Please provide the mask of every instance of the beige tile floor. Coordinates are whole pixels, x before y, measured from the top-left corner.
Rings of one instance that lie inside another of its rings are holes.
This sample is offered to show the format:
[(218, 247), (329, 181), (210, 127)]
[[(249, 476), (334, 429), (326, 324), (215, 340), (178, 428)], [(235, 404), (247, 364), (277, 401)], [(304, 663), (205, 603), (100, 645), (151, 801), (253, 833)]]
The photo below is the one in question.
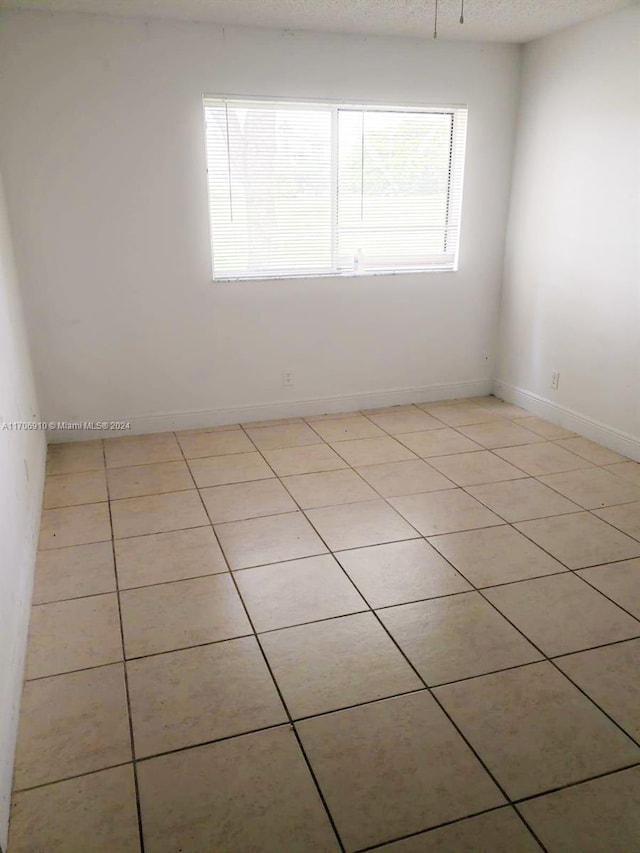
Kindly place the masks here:
[(12, 806), (9, 853), (312, 853), (377, 850), (387, 853), (535, 853), (630, 853), (640, 850), (640, 465), (493, 397), (268, 423), (50, 446)]

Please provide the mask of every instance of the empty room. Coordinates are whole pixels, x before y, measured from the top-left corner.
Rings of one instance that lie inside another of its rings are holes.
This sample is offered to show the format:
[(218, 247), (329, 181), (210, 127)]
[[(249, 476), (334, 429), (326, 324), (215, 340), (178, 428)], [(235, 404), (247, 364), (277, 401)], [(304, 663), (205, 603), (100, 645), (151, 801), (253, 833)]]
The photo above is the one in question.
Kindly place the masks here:
[(640, 5), (626, 0), (0, 0), (0, 853), (640, 853)]

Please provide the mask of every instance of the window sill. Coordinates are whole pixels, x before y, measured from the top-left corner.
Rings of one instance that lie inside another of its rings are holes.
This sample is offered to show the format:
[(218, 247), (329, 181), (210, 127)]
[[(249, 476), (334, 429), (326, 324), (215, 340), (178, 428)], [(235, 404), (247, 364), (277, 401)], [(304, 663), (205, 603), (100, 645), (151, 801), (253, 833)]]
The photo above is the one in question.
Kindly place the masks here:
[(424, 267), (401, 270), (374, 270), (362, 272), (326, 273), (303, 273), (268, 275), (243, 276), (212, 278), (212, 284), (251, 282), (288, 281), (296, 281), (314, 279), (352, 279), (388, 276), (401, 276), (426, 273), (453, 273), (458, 272), (458, 268), (442, 267)]

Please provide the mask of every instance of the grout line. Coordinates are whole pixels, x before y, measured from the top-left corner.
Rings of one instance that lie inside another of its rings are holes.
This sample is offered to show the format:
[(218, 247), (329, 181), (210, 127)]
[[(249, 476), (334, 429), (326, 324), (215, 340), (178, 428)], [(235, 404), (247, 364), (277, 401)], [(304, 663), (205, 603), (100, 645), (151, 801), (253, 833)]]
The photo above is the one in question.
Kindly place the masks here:
[[(640, 543), (640, 532), (636, 535), (629, 533), (609, 520), (597, 515), (596, 510), (587, 510), (593, 515), (600, 520), (612, 527), (619, 532), (633, 540)], [(595, 509), (600, 510), (611, 509), (625, 506), (629, 506), (630, 503), (636, 503), (640, 504), (640, 501), (633, 501), (623, 504), (612, 505), (605, 507), (600, 507)]]
[(20, 788), (14, 788), (12, 792), (12, 796), (52, 786), (61, 783), (88, 776), (91, 776), (103, 772), (121, 767), (133, 766), (133, 758), (129, 761), (116, 763), (81, 773), (77, 773), (72, 775), (26, 787)]
[(241, 731), (219, 737), (197, 742), (155, 753), (142, 755), (133, 759), (136, 764), (170, 756), (209, 746), (234, 740), (248, 736), (271, 731), (278, 729), (290, 728), (292, 724), (287, 720), (283, 718), (280, 722), (262, 726), (258, 728)]
[[(608, 593), (604, 592), (589, 580), (579, 573), (585, 571), (585, 569), (569, 569), (575, 575), (576, 575), (593, 589), (625, 613), (640, 622), (640, 616), (628, 609), (622, 604), (611, 597)], [(627, 560), (616, 560), (615, 562), (609, 563), (600, 563), (596, 566), (586, 566), (587, 569), (604, 569), (610, 566), (616, 566), (622, 563), (627, 563), (631, 561)], [(638, 559), (637, 557), (632, 559)]]
[[(123, 661), (123, 672), (130, 740), (130, 745), (136, 804), (136, 808), (140, 848), (141, 853), (145, 852), (139, 784), (137, 769), (135, 765), (135, 751), (133, 722), (131, 710), (130, 689), (127, 668)], [(110, 501), (108, 502), (109, 522), (111, 530), (111, 540), (114, 572), (116, 576), (116, 591), (121, 644), (123, 659), (125, 655), (125, 644), (124, 629), (117, 575), (114, 532)], [(103, 455), (105, 455), (105, 449), (103, 444)], [(109, 495), (107, 481), (107, 497)]]
[(94, 598), (117, 594), (116, 584), (114, 580), (114, 589), (100, 592), (88, 593), (84, 595), (53, 599), (49, 601), (35, 602), (31, 604), (32, 609), (48, 606), (54, 604), (64, 603), (72, 601), (80, 601), (89, 598)]
[[(580, 569), (576, 570), (569, 570), (579, 578), (596, 592), (600, 594), (612, 604), (634, 619), (640, 622), (640, 617), (635, 613), (625, 607), (597, 587), (586, 578), (579, 574), (584, 569)], [(614, 566), (620, 563), (628, 562), (628, 560), (622, 560), (604, 564), (598, 564), (598, 566), (586, 567), (589, 568), (604, 568), (610, 566)]]
[(110, 503), (118, 503), (127, 500), (135, 500), (139, 498), (143, 498), (160, 496), (168, 494), (175, 494), (189, 492), (195, 490), (196, 486), (190, 486), (186, 488), (175, 488), (175, 487), (132, 495), (110, 498)]
[(514, 801), (514, 807), (567, 789), (572, 788), (607, 777), (615, 775), (640, 766), (640, 761), (637, 762), (631, 762), (621, 767), (595, 774), (573, 783), (558, 786), (533, 794), (522, 797)]
[(355, 853), (372, 853), (384, 849), (389, 845), (398, 843), (406, 840), (419, 838), (422, 836), (427, 836), (432, 832), (489, 814), (502, 810), (506, 810), (513, 811), (533, 836), (540, 846), (541, 850), (545, 853), (549, 853), (548, 848), (543, 845), (540, 840), (517, 810), (511, 804), (502, 804), (487, 809), (457, 818), (453, 819), (449, 821), (425, 828), (400, 837), (391, 839), (365, 848), (359, 848)]
[(528, 821), (515, 806), (512, 806), (513, 811), (516, 816), (533, 837), (540, 847), (545, 853), (552, 853), (546, 845), (542, 841), (539, 835), (534, 830)]

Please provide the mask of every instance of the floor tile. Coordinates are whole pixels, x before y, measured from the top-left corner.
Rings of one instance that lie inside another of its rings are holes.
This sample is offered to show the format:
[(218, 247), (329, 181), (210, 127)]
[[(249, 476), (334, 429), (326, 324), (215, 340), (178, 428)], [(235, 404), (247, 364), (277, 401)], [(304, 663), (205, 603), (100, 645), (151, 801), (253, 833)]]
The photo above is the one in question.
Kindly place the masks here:
[(560, 439), (574, 436), (576, 434), (563, 427), (540, 418), (532, 416), (519, 419), (519, 425), (520, 425), (548, 440)]
[(420, 408), (428, 412), (447, 425), (455, 427), (499, 420), (501, 416), (494, 411), (488, 410), (475, 403), (462, 400), (458, 401), (453, 400), (449, 402), (419, 404)]
[(178, 440), (185, 457), (191, 459), (206, 457), (212, 457), (251, 452), (255, 450), (254, 446), (242, 430), (237, 430), (218, 432), (205, 431), (200, 432), (178, 433)]
[(115, 438), (105, 439), (104, 444), (106, 463), (107, 468), (135, 466), (139, 465), (180, 460), (182, 456), (177, 440), (172, 432), (134, 436), (127, 436)]
[(326, 547), (302, 513), (298, 512), (220, 524), (215, 528), (223, 550), (232, 570), (273, 563), (326, 553)]
[(270, 427), (300, 423), (304, 422), (304, 418), (297, 416), (292, 417), (288, 417), (247, 422), (242, 422), (241, 427), (245, 429), (251, 428)]
[(144, 535), (207, 525), (209, 521), (197, 491), (193, 490), (111, 501), (111, 512), (115, 539)]
[(617, 506), (612, 506), (605, 509), (595, 511), (594, 514), (616, 528), (636, 539), (640, 540), (640, 501)]
[(484, 587), (566, 571), (565, 567), (510, 526), (502, 526), (437, 536), (430, 539), (431, 544), (469, 581), (476, 587)]
[(402, 413), (411, 412), (418, 408), (415, 404), (411, 403), (399, 404), (391, 406), (376, 407), (364, 409), (360, 413), (368, 416), (389, 413), (397, 414)]
[(442, 428), (423, 432), (418, 432), (400, 435), (398, 439), (413, 452), (424, 458), (482, 450), (481, 446), (464, 436), (459, 432), (451, 428)]
[(226, 853), (312, 853), (337, 853), (340, 849), (294, 735), (287, 727), (247, 735), (142, 762), (138, 768), (145, 853), (174, 853), (178, 850), (191, 851), (218, 851)]
[[(95, 843), (140, 853), (131, 778), (132, 767), (116, 581), (120, 589), (147, 853), (224, 849), (225, 853), (305, 853), (340, 849), (306, 763), (310, 761), (348, 853), (373, 845), (382, 851), (540, 851), (539, 845), (454, 728), (457, 724), (510, 795), (541, 807), (539, 832), (550, 853), (576, 848), (629, 853), (638, 829), (616, 805), (629, 791), (587, 798), (587, 777), (617, 780), (640, 753), (620, 727), (640, 738), (638, 658), (640, 643), (640, 465), (492, 395), (352, 412), (57, 445), (48, 449), (47, 478), (14, 798), (11, 851), (29, 850), (41, 838), (42, 853), (76, 853)], [(288, 721), (291, 712), (306, 743), (306, 761)], [(426, 680), (454, 718), (454, 726), (423, 686)], [(599, 817), (583, 834), (584, 810)], [(568, 790), (581, 796), (559, 801)]]
[(384, 431), (367, 418), (359, 414), (348, 417), (334, 418), (323, 420), (308, 420), (313, 429), (327, 442), (337, 442), (343, 440), (366, 438), (380, 436), (384, 436)]
[(379, 610), (379, 617), (428, 685), (441, 684), (535, 661), (542, 657), (479, 593), (471, 592)]
[(215, 644), (192, 648), (128, 662), (127, 667), (135, 750), (138, 758), (166, 752), (287, 722), (288, 718), (255, 638), (245, 637)]
[(459, 427), (459, 431), (466, 436), (484, 447), (490, 449), (519, 445), (525, 445), (544, 441), (541, 437), (516, 423), (506, 420)]
[(256, 630), (260, 632), (321, 620), (365, 610), (367, 606), (342, 570), (331, 555), (325, 555), (255, 568), (236, 573), (235, 578)]
[(588, 439), (579, 436), (568, 438), (555, 441), (558, 445), (586, 459), (596, 465), (608, 465), (618, 463), (623, 463), (627, 461), (625, 457)]
[(342, 458), (330, 447), (324, 444), (320, 444), (293, 448), (288, 448), (263, 452), (267, 461), (279, 477), (341, 469), (348, 467)]
[(414, 538), (419, 535), (395, 510), (382, 500), (374, 500), (365, 502), (307, 510), (307, 516), (331, 550), (339, 550)]
[(568, 676), (629, 734), (638, 741), (640, 737), (640, 640), (636, 639), (556, 659), (556, 663), (564, 673)]
[(250, 634), (251, 627), (230, 575), (216, 575), (122, 591), (120, 597), (126, 657), (133, 658), (228, 639)]
[(504, 524), (501, 519), (461, 489), (453, 489), (445, 491), (394, 498), (389, 501), (419, 532), (426, 536)]
[(587, 509), (592, 509), (635, 501), (640, 501), (640, 487), (631, 484), (600, 468), (593, 468), (550, 475), (542, 477), (541, 481), (566, 497)]
[(377, 853), (481, 853), (538, 853), (542, 850), (513, 809), (505, 807), (480, 815), (462, 820), (447, 826), (378, 848)]
[(394, 438), (387, 436), (382, 437), (359, 439), (332, 443), (332, 447), (351, 465), (355, 467), (399, 461), (416, 458), (414, 454)]
[(410, 540), (339, 552), (336, 557), (372, 608), (384, 607), (470, 590), (470, 585), (438, 553), (434, 548), (422, 539)]
[(292, 716), (296, 718), (318, 714), (414, 690), (423, 689), (423, 685), (372, 613), (361, 613), (353, 615), (276, 631), (262, 635), (261, 642), (276, 681)]
[(380, 843), (504, 803), (500, 792), (430, 695), (424, 691), (310, 719), (296, 724), (305, 750), (347, 851), (352, 851)]
[(357, 469), (358, 473), (384, 497), (393, 497), (405, 495), (446, 489), (455, 487), (453, 483), (421, 459), (402, 461), (362, 467)]
[(636, 485), (640, 486), (640, 463), (631, 461), (618, 464), (610, 465), (606, 466), (606, 470)]
[(228, 570), (225, 560), (212, 528), (208, 526), (118, 540), (114, 543), (119, 587), (123, 589), (146, 586), (224, 572)]
[(116, 587), (112, 542), (100, 542), (92, 544), (74, 546), (38, 552), (34, 584), (33, 604), (39, 604), (114, 591)]
[(95, 440), (91, 441), (67, 443), (50, 444), (47, 449), (46, 475), (52, 475), (76, 473), (95, 470), (102, 470), (105, 465), (103, 446), (102, 440)]
[(640, 556), (640, 544), (589, 513), (578, 513), (551, 518), (522, 522), (514, 526), (572, 570)]
[(409, 433), (427, 430), (438, 429), (442, 427), (442, 422), (433, 417), (422, 410), (417, 408), (411, 408), (401, 411), (395, 411), (392, 409), (376, 414), (369, 415), (370, 419), (384, 430), (392, 435), (405, 433)]
[(139, 853), (140, 847), (133, 769), (130, 764), (56, 783), (15, 795), (12, 806), (10, 830), (10, 848), (13, 853), (85, 853), (89, 851), (112, 850), (121, 853)]
[(430, 464), (457, 484), (463, 486), (481, 484), (521, 478), (526, 476), (524, 473), (488, 451), (479, 451), (472, 453), (457, 454), (430, 459)]
[(281, 483), (276, 478), (258, 481), (220, 486), (203, 489), (201, 494), (210, 519), (213, 524), (295, 511), (297, 506)]
[(190, 460), (189, 465), (196, 483), (199, 488), (236, 483), (261, 480), (274, 477), (273, 471), (258, 452), (252, 452), (223, 456), (203, 458)]
[(63, 508), (44, 510), (41, 517), (41, 524), (39, 548), (43, 550), (111, 540), (111, 530), (108, 507), (108, 503), (97, 503)]
[(628, 853), (637, 847), (637, 841), (640, 836), (640, 768), (632, 768), (522, 803), (518, 808), (546, 847), (554, 853), (603, 853)]
[(176, 462), (159, 463), (130, 467), (108, 469), (107, 476), (109, 487), (109, 495), (112, 500), (117, 499), (157, 494), (191, 489), (195, 488), (189, 469), (184, 461), (174, 461)]
[(113, 593), (74, 599), (66, 601), (37, 605), (32, 608), (25, 678), (32, 679), (116, 662), (123, 659), (121, 635), (117, 596)]
[(640, 623), (572, 573), (567, 573), (553, 577), (536, 579), (485, 590), (485, 595), (514, 624), (546, 654), (550, 656), (558, 655), (630, 638), (640, 636)]
[(632, 559), (619, 562), (608, 565), (597, 566), (579, 571), (577, 574), (635, 616), (640, 620), (640, 559)]
[(183, 436), (199, 432), (223, 432), (231, 430), (240, 430), (242, 426), (238, 423), (233, 424), (223, 424), (216, 426), (203, 426), (199, 428), (177, 431), (175, 434), (178, 439)]
[(534, 519), (580, 511), (581, 507), (568, 500), (534, 478), (516, 480), (468, 487), (467, 491), (484, 504), (507, 521), (514, 522)]
[(13, 787), (16, 791), (123, 763), (130, 762), (132, 758), (123, 666), (119, 663), (107, 666), (31, 681), (25, 684), (22, 698), (19, 736)]
[(532, 795), (623, 767), (640, 759), (640, 749), (628, 738), (549, 662), (542, 662), (437, 688), (435, 694), (510, 797), (514, 799)]
[(47, 476), (45, 482), (43, 508), (48, 509), (107, 501), (106, 479), (104, 470), (97, 470), (78, 473), (60, 474), (53, 476)]
[(495, 397), (492, 394), (489, 398), (477, 398), (473, 401), (480, 405), (483, 410), (497, 415), (502, 418), (509, 419), (519, 419), (529, 415), (528, 411), (516, 405)]
[(354, 471), (350, 469), (298, 475), (283, 478), (282, 482), (300, 506), (304, 509), (359, 502), (378, 498), (377, 493)]
[(247, 429), (247, 433), (255, 445), (260, 450), (271, 450), (299, 446), (320, 444), (324, 441), (313, 429), (303, 422), (290, 424)]
[(303, 418), (305, 421), (311, 424), (328, 420), (338, 419), (362, 415), (362, 412), (350, 410), (345, 412), (330, 412), (319, 414), (312, 414)]
[(496, 451), (497, 455), (532, 476), (540, 476), (591, 467), (591, 463), (550, 441), (530, 445), (505, 448)]

